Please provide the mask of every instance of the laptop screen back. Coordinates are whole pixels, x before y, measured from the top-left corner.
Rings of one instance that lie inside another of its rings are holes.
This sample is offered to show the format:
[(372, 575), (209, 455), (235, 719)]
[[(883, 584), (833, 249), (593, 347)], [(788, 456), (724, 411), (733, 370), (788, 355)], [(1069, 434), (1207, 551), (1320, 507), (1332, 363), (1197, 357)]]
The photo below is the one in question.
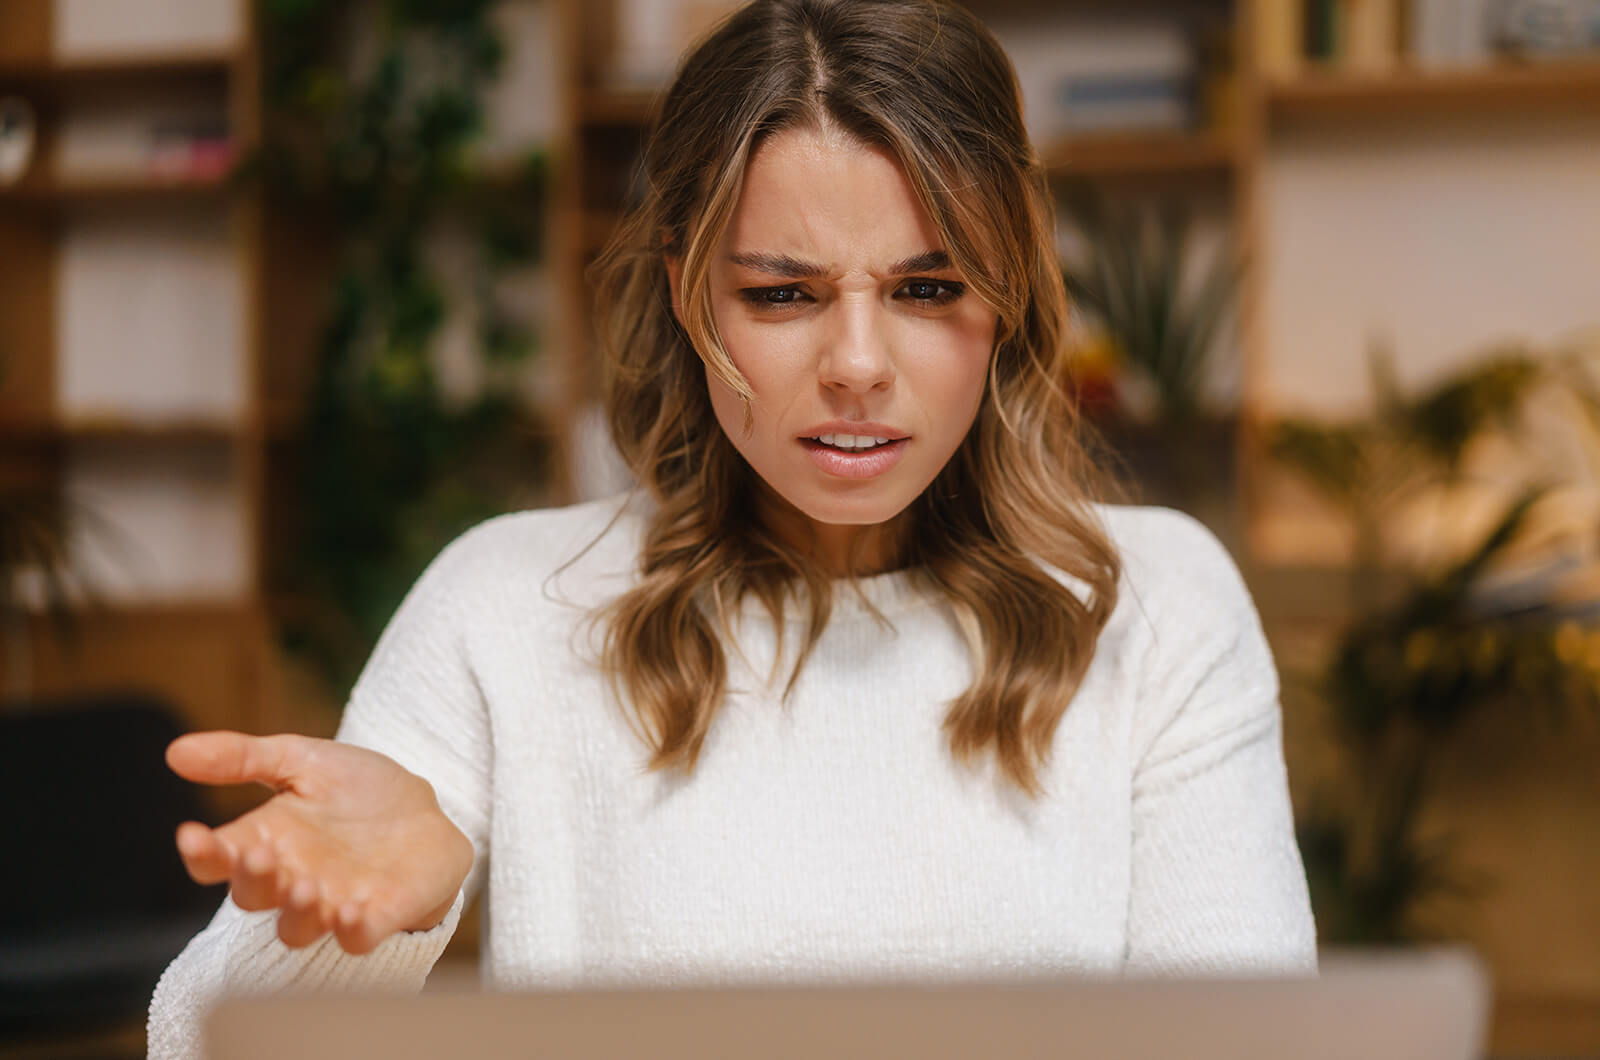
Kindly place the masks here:
[(1463, 951), (1328, 955), (1317, 978), (1248, 980), (1034, 981), (1013, 984), (555, 992), (526, 994), (428, 994), (412, 997), (299, 996), (232, 1000), (217, 1006), (208, 1028), (211, 1060), (342, 1060), (364, 1056), (501, 1060), (548, 1056), (570, 1060), (754, 1058), (765, 1060), (879, 1060), (886, 1056), (914, 1056), (921, 1060), (967, 1060), (971, 1058), (1141, 1057), (1195, 1060), (1362, 1058), (1366, 1060), (1474, 1060), (1482, 1054), (1488, 1001), (1488, 981), (1479, 964)]

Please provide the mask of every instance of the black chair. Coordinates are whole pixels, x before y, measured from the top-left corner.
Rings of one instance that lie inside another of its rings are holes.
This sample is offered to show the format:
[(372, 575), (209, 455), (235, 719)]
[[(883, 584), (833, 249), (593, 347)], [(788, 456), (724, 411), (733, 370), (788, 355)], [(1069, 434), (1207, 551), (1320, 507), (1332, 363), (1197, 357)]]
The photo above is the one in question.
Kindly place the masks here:
[(186, 875), (174, 846), (175, 825), (189, 818), (215, 823), (202, 791), (166, 768), (163, 749), (183, 730), (170, 709), (152, 697), (136, 692), (0, 706), (0, 843), (6, 870), (0, 873), (0, 1039), (96, 1030), (140, 1020), (162, 970), (214, 913), (227, 889), (195, 885)]

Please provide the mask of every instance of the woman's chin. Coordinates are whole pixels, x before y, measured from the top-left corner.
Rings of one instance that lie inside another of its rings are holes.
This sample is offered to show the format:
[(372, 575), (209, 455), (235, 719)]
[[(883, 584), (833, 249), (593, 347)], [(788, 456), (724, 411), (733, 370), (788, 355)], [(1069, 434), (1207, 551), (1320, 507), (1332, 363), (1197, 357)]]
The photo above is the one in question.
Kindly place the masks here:
[(816, 526), (840, 529), (882, 526), (891, 522), (905, 511), (909, 504), (909, 498), (902, 504), (898, 498), (873, 497), (845, 500), (831, 499), (795, 507)]
[(883, 483), (828, 483), (803, 483), (800, 488), (787, 491), (785, 497), (790, 506), (814, 522), (842, 526), (861, 526), (887, 521), (905, 507), (899, 491), (885, 489)]

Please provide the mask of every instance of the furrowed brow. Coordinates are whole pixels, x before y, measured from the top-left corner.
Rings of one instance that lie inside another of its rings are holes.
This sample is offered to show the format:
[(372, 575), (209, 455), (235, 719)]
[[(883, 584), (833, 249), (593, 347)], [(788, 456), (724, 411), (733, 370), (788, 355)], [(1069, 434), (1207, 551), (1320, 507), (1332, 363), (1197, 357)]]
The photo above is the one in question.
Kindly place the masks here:
[(952, 263), (947, 251), (935, 250), (921, 253), (895, 263), (889, 270), (890, 274), (900, 275), (923, 272), (932, 272), (950, 268)]
[(734, 264), (772, 275), (795, 279), (813, 278), (824, 275), (826, 270), (820, 265), (803, 261), (786, 255), (752, 252), (731, 254), (729, 260)]

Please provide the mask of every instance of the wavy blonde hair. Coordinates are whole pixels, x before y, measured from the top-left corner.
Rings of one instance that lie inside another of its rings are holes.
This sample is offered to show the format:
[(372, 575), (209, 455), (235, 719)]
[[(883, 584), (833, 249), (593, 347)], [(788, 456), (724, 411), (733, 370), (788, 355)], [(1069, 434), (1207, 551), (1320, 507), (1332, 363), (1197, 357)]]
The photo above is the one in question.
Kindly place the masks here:
[[(1075, 405), (1066, 389), (1064, 329), (1069, 311), (1053, 243), (1053, 210), (1043, 169), (1023, 130), (1016, 76), (997, 41), (969, 12), (939, 0), (754, 0), (693, 49), (662, 101), (644, 155), (645, 192), (596, 266), (610, 429), (623, 458), (656, 503), (644, 534), (639, 582), (606, 609), (603, 663), (652, 756), (650, 767), (692, 770), (726, 690), (727, 617), (743, 595), (755, 594), (779, 626), (787, 600), (809, 604), (809, 624), (789, 678), (790, 689), (829, 619), (834, 586), (825, 570), (763, 526), (754, 508), (755, 477), (718, 425), (708, 396), (707, 371), (749, 399), (752, 393), (721, 342), (711, 310), (708, 271), (739, 196), (747, 163), (765, 139), (785, 129), (835, 126), (897, 158), (969, 286), (998, 312), (999, 323), (981, 410), (953, 458), (897, 523), (896, 559), (947, 598), (968, 643), (976, 679), (950, 706), (944, 725), (952, 751), (961, 760), (989, 751), (1019, 789), (1036, 796), (1054, 732), (1082, 680), (1117, 597), (1121, 562), (1088, 503), (1093, 472), (1080, 438)], [(666, 256), (681, 259), (681, 325), (671, 309)], [(1081, 597), (1057, 576), (1080, 582)]]

